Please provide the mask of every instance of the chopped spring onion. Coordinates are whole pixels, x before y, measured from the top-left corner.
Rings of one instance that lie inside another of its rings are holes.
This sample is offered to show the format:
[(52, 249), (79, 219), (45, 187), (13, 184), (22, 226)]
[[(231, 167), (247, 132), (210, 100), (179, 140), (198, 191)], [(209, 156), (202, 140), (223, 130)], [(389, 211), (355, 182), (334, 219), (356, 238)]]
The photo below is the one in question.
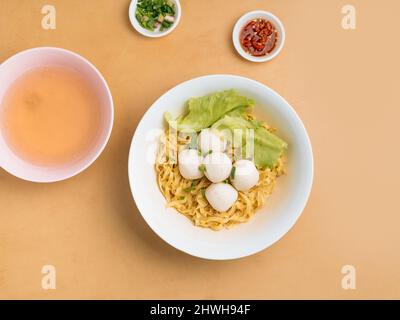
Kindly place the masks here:
[(235, 178), (236, 167), (234, 165), (231, 170), (230, 178), (233, 179)]
[(190, 187), (184, 189), (184, 191), (189, 193), (195, 190), (197, 185), (199, 182), (199, 180), (193, 180)]
[(198, 169), (199, 169), (200, 172), (204, 173), (206, 170), (206, 168), (204, 164), (201, 164)]
[(171, 27), (175, 21), (175, 3), (171, 0), (139, 0), (137, 5), (136, 12), (136, 18), (141, 26), (146, 29), (152, 31), (163, 31)]

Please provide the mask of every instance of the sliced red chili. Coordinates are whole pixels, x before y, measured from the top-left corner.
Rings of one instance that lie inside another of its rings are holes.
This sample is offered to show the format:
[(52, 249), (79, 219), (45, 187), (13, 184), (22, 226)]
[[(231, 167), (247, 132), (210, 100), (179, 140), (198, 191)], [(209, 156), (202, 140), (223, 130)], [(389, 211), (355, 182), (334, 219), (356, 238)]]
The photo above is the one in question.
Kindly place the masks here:
[(248, 22), (243, 28), (240, 35), (240, 40), (241, 44), (245, 50), (254, 56), (262, 56), (271, 53), (274, 49), (276, 45), (278, 39), (278, 35), (277, 31), (275, 27), (270, 21), (263, 19), (255, 19)]

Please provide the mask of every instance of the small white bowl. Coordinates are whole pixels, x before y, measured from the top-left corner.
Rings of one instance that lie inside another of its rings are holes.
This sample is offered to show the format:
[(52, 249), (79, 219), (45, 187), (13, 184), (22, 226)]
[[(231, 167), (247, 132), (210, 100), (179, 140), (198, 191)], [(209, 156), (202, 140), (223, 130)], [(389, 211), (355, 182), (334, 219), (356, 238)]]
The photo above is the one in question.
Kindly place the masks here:
[(163, 31), (151, 31), (146, 29), (142, 27), (136, 18), (136, 11), (138, 0), (132, 0), (130, 4), (129, 11), (129, 18), (132, 25), (139, 33), (147, 37), (157, 38), (158, 37), (162, 37), (167, 35), (173, 31), (176, 28), (180, 21), (181, 15), (181, 8), (180, 1), (178, 0), (172, 0), (175, 4), (175, 21), (171, 27), (170, 28)]
[[(236, 23), (234, 27), (232, 36), (234, 45), (238, 53), (244, 58), (250, 61), (255, 62), (264, 62), (268, 61), (272, 59), (278, 55), (282, 49), (285, 41), (285, 31), (284, 27), (282, 23), (276, 16), (271, 13), (264, 11), (258, 10), (249, 12), (242, 16)], [(253, 56), (245, 51), (242, 46), (240, 42), (240, 34), (244, 26), (250, 21), (254, 19), (258, 19), (260, 18), (265, 19), (271, 21), (276, 28), (278, 33), (278, 38), (277, 43), (274, 49), (271, 53), (264, 56), (258, 57)]]

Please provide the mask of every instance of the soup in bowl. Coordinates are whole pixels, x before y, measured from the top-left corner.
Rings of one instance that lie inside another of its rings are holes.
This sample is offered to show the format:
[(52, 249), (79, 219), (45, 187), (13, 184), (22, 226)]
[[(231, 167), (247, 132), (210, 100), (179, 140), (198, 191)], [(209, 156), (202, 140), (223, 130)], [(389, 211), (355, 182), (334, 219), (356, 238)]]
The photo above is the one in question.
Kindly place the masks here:
[(95, 161), (105, 147), (111, 133), (113, 121), (113, 103), (111, 94), (106, 82), (98, 70), (87, 60), (75, 53), (64, 49), (43, 47), (26, 50), (11, 57), (0, 66), (0, 167), (19, 178), (35, 182), (53, 182), (71, 177), (82, 171)]

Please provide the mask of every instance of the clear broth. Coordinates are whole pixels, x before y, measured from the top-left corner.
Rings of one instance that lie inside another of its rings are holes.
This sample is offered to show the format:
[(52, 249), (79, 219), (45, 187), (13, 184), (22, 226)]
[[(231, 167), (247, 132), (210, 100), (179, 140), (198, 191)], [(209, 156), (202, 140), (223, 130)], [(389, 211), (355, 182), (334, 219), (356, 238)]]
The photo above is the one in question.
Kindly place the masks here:
[(87, 80), (74, 70), (58, 66), (36, 67), (16, 79), (7, 91), (2, 102), (2, 126), (6, 142), (16, 155), (28, 162), (42, 166), (61, 166), (81, 159), (86, 156), (97, 140), (100, 124), (100, 109), (99, 100), (94, 89)]

